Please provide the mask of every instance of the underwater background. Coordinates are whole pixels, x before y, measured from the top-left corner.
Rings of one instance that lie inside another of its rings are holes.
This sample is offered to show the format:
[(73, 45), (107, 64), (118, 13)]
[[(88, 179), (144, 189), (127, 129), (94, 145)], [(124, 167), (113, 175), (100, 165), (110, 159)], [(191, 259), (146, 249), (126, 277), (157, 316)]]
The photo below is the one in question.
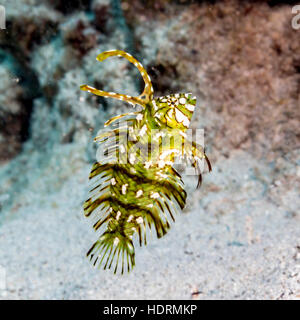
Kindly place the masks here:
[[(300, 299), (300, 29), (292, 28), (292, 8), (298, 1), (273, 1), (103, 0), (1, 0), (0, 5), (5, 6), (6, 29), (0, 30), (0, 269), (2, 276), (0, 299)], [(147, 246), (136, 250), (136, 267), (128, 274), (118, 275), (92, 267), (85, 255), (90, 246), (97, 238), (89, 220), (84, 217), (82, 206), (87, 197), (89, 172), (96, 156), (95, 135), (112, 116), (131, 111), (130, 105), (114, 100), (97, 97), (79, 90), (79, 86), (86, 83), (103, 90), (138, 95), (142, 88), (143, 82), (136, 69), (124, 59), (112, 58), (101, 63), (96, 61), (98, 53), (114, 49), (125, 50), (137, 58), (150, 74), (156, 96), (180, 92), (191, 92), (197, 96), (197, 105), (191, 124), (192, 129), (205, 128), (205, 149), (214, 170), (204, 175), (201, 189), (196, 190), (197, 178), (184, 177), (188, 194), (187, 205), (166, 236), (160, 239), (152, 238)]]

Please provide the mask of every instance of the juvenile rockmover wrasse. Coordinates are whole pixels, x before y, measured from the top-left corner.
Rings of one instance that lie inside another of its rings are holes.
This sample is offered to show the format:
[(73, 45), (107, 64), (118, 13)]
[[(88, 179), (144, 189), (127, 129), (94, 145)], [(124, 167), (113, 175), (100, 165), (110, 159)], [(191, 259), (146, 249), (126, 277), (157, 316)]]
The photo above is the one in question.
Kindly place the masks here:
[(99, 90), (87, 85), (81, 85), (81, 89), (102, 97), (118, 99), (141, 107), (140, 111), (118, 115), (105, 123), (105, 127), (118, 123), (119, 126), (102, 132), (94, 140), (107, 146), (104, 152), (105, 158), (95, 163), (90, 174), (90, 178), (94, 185), (91, 191), (91, 195), (84, 205), (85, 216), (93, 215), (96, 219), (93, 229), (97, 230), (102, 226), (106, 225), (106, 229), (87, 253), (94, 265), (104, 265), (104, 269), (113, 267), (116, 274), (120, 258), (122, 262), (121, 274), (126, 267), (128, 271), (135, 265), (135, 252), (132, 237), (137, 234), (140, 245), (147, 243), (146, 234), (154, 226), (158, 238), (165, 235), (170, 227), (169, 218), (175, 221), (174, 215), (178, 210), (184, 208), (186, 201), (186, 194), (181, 176), (174, 168), (174, 162), (177, 156), (191, 163), (199, 176), (197, 188), (201, 185), (202, 177), (199, 162), (205, 160), (211, 172), (211, 165), (202, 147), (196, 143), (187, 139), (186, 131), (189, 126), (196, 104), (196, 98), (189, 93), (181, 93), (155, 98), (152, 84), (148, 74), (141, 64), (130, 54), (120, 50), (105, 51), (97, 56), (97, 60), (102, 61), (109, 57), (120, 56), (125, 58), (137, 67), (145, 83), (144, 91), (137, 97)]

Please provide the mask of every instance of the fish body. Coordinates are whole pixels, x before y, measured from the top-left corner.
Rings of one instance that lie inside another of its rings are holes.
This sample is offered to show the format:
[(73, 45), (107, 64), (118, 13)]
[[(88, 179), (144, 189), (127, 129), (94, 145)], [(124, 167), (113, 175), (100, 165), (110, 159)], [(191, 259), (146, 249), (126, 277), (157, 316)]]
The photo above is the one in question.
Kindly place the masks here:
[(97, 60), (102, 61), (111, 56), (122, 56), (135, 65), (139, 70), (145, 82), (145, 87), (143, 93), (137, 97), (99, 90), (84, 84), (81, 89), (100, 96), (118, 99), (142, 107), (140, 111), (119, 115), (106, 122), (105, 126), (111, 128), (99, 134), (94, 140), (105, 146), (104, 157), (93, 165), (90, 175), (90, 179), (94, 184), (89, 198), (84, 205), (84, 212), (87, 217), (92, 215), (97, 218), (93, 228), (97, 230), (105, 224), (106, 229), (90, 249), (87, 254), (96, 266), (112, 269), (117, 272), (120, 260), (122, 263), (121, 272), (130, 271), (135, 264), (135, 251), (133, 241), (134, 234), (138, 236), (140, 245), (147, 244), (147, 232), (154, 228), (158, 238), (164, 236), (170, 227), (169, 219), (175, 221), (174, 216), (177, 211), (184, 208), (186, 201), (186, 194), (181, 176), (173, 167), (175, 159), (179, 157), (189, 160), (199, 175), (198, 186), (201, 182), (201, 174), (198, 161), (205, 160), (211, 170), (209, 161), (202, 147), (188, 140), (186, 135), (196, 104), (196, 98), (189, 93), (181, 93), (155, 98), (153, 96), (153, 87), (149, 76), (141, 64), (131, 55), (123, 51), (111, 50), (98, 55)]

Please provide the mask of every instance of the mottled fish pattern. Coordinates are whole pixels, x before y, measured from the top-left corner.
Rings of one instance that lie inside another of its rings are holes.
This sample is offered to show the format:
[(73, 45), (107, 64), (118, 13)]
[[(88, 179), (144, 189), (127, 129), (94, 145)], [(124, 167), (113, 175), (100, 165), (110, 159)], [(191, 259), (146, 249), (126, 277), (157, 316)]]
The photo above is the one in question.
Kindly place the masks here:
[(176, 157), (181, 157), (190, 162), (196, 170), (199, 177), (198, 182), (198, 188), (202, 179), (198, 161), (205, 160), (210, 171), (211, 165), (202, 147), (188, 140), (185, 132), (188, 128), (196, 105), (196, 98), (189, 93), (182, 93), (153, 98), (153, 88), (149, 75), (140, 63), (131, 54), (118, 50), (102, 52), (96, 59), (102, 61), (109, 57), (120, 56), (125, 58), (137, 67), (145, 83), (144, 93), (137, 97), (99, 90), (87, 85), (81, 85), (81, 89), (103, 97), (118, 99), (141, 107), (141, 111), (123, 114), (115, 117), (106, 122), (105, 126), (111, 128), (98, 135), (94, 140), (101, 144), (105, 144), (104, 158), (93, 165), (90, 176), (93, 185), (89, 199), (85, 201), (84, 208), (85, 216), (92, 216), (96, 219), (93, 229), (97, 230), (102, 226), (106, 226), (105, 230), (87, 253), (94, 265), (102, 266), (111, 269), (116, 273), (121, 259), (121, 274), (125, 269), (129, 272), (135, 264), (135, 251), (133, 241), (133, 237), (136, 233), (140, 244), (148, 244), (146, 235), (153, 227), (158, 238), (165, 235), (170, 227), (170, 219), (175, 221), (174, 216), (177, 211), (184, 208), (186, 200), (186, 193), (184, 189), (182, 178), (173, 166)]

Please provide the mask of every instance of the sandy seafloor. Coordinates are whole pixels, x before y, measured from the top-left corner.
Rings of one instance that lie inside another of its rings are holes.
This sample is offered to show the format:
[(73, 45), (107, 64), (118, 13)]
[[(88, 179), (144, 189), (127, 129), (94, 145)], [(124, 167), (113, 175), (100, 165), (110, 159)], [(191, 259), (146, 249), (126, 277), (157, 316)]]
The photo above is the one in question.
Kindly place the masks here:
[[(0, 33), (0, 236), (0, 299), (296, 299), (300, 299), (300, 120), (299, 116), (300, 96), (300, 32), (291, 28), (291, 5), (283, 1), (278, 6), (266, 1), (257, 2), (236, 0), (208, 2), (188, 1), (151, 1), (144, 7), (141, 0), (90, 0), (83, 6), (80, 1), (8, 0), (2, 4), (6, 7), (7, 29)], [(140, 248), (136, 243), (136, 266), (130, 274), (118, 275), (92, 267), (85, 255), (97, 236), (92, 227), (92, 222), (84, 217), (82, 204), (87, 197), (89, 172), (95, 157), (96, 149), (93, 145), (93, 138), (109, 117), (132, 110), (131, 106), (109, 100), (99, 99), (79, 90), (80, 85), (87, 83), (101, 89), (136, 95), (142, 87), (137, 72), (121, 59), (96, 62), (95, 57), (102, 51), (118, 48), (130, 52), (139, 59), (150, 73), (156, 96), (179, 92), (193, 92), (197, 97), (197, 107), (191, 124), (191, 128), (204, 128), (206, 150), (214, 171), (204, 174), (201, 190), (195, 190), (197, 179), (184, 176), (188, 194), (187, 205), (165, 237), (149, 239), (147, 247)]]
[[(6, 222), (0, 229), (1, 249), (0, 260), (6, 269), (7, 279), (7, 288), (5, 298), (10, 299), (246, 299), (299, 299), (299, 261), (300, 257), (299, 242), (299, 226), (283, 207), (279, 207), (264, 197), (264, 182), (255, 183), (249, 174), (252, 161), (245, 158), (245, 154), (237, 154), (234, 160), (241, 164), (238, 171), (234, 170), (236, 163), (228, 161), (214, 171), (206, 180), (219, 180), (217, 170), (230, 170), (232, 180), (226, 187), (230, 196), (227, 202), (234, 201), (234, 208), (230, 214), (217, 217), (212, 215), (204, 209), (206, 203), (219, 201), (215, 195), (207, 195), (202, 205), (178, 217), (170, 232), (162, 239), (157, 240), (153, 237), (146, 248), (136, 248), (136, 267), (129, 275), (117, 276), (109, 271), (104, 271), (93, 268), (85, 257), (86, 250), (96, 238), (89, 223), (83, 217), (81, 204), (84, 194), (81, 189), (72, 187), (83, 181), (88, 173), (88, 169), (79, 171), (76, 176), (65, 184), (60, 192), (52, 195), (37, 205), (29, 205), (21, 209), (18, 218)], [(231, 209), (228, 203), (227, 210)]]

